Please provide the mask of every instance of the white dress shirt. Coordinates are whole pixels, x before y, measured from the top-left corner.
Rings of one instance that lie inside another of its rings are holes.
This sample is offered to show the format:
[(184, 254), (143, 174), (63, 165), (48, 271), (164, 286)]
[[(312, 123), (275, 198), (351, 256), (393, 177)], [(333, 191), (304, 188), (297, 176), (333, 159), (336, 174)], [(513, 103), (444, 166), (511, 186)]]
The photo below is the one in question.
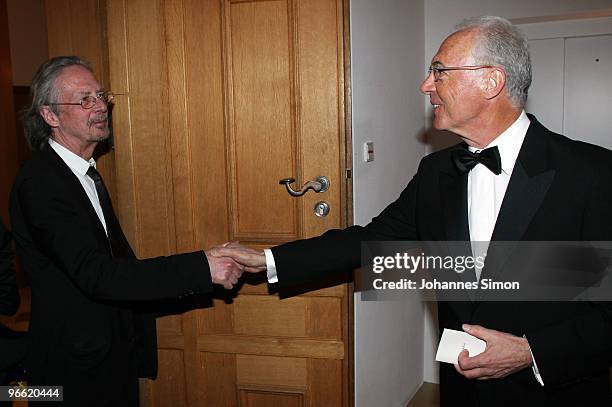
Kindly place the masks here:
[[(472, 243), (472, 251), (474, 256), (485, 256), (495, 225), (513, 170), (530, 122), (523, 110), (515, 122), (489, 144), (485, 148), (497, 146), (501, 158), (502, 172), (497, 176), (484, 165), (479, 163), (469, 172), (468, 177), (467, 195), (468, 199), (468, 215), (470, 234), (470, 239)], [(479, 280), (481, 269), (476, 267), (476, 275)], [(473, 147), (468, 147), (471, 152), (482, 151)]]
[(107, 229), (102, 209), (99, 200), (94, 181), (86, 174), (90, 166), (96, 167), (96, 161), (92, 158), (88, 161), (77, 155), (52, 139), (49, 139), (49, 144), (79, 180), (91, 203), (97, 215), (105, 230)]

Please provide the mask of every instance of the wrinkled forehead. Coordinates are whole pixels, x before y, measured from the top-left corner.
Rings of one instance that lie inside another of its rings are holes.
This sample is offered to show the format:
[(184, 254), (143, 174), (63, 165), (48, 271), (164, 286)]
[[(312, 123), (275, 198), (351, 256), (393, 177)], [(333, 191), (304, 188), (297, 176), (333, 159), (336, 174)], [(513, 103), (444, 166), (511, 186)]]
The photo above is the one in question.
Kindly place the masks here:
[(97, 92), (101, 90), (101, 86), (96, 79), (91, 71), (81, 66), (69, 66), (71, 67), (64, 68), (55, 80), (55, 89), (61, 94), (71, 95), (76, 94), (81, 94), (85, 95)]
[(477, 35), (477, 31), (472, 29), (473, 30), (464, 30), (453, 33), (444, 40), (435, 56), (431, 60), (432, 65), (451, 66), (472, 65), (474, 60), (472, 52), (476, 43)]

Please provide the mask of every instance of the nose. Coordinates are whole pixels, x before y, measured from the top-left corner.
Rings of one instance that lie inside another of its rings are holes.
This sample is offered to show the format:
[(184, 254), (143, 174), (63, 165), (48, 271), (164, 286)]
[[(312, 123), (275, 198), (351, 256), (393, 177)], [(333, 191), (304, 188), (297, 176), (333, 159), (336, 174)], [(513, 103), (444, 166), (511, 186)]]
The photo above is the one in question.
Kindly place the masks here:
[(424, 94), (427, 94), (434, 91), (435, 89), (435, 83), (434, 79), (433, 74), (434, 73), (430, 72), (422, 83), (420, 87), (420, 91)]
[(95, 104), (92, 109), (93, 110), (97, 112), (105, 112), (109, 109), (108, 108), (107, 104), (104, 99), (100, 98), (96, 98), (95, 100)]

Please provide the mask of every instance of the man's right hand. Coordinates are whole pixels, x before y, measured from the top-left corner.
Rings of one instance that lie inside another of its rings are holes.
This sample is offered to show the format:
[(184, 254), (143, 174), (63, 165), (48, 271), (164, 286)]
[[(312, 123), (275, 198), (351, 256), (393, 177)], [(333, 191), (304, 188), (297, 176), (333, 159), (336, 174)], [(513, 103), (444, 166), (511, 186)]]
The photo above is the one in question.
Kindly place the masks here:
[(240, 278), (245, 268), (229, 257), (223, 257), (213, 253), (215, 249), (214, 248), (205, 252), (209, 265), (212, 282), (223, 286), (227, 289), (232, 289)]
[(236, 262), (244, 266), (244, 271), (254, 273), (265, 271), (267, 269), (266, 264), (266, 258), (263, 250), (259, 249), (254, 249), (243, 246), (236, 242), (229, 242), (211, 249), (210, 252), (212, 256), (226, 257), (230, 257)]

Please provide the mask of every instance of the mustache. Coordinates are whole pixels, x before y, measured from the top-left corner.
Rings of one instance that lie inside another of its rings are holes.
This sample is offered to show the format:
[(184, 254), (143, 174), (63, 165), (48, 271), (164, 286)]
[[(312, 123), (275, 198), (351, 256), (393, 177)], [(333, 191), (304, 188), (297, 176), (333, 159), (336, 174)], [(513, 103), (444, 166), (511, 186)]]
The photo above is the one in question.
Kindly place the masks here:
[(107, 122), (108, 118), (108, 115), (100, 115), (102, 116), (93, 117), (89, 119), (88, 124), (89, 127), (97, 123), (103, 122)]

